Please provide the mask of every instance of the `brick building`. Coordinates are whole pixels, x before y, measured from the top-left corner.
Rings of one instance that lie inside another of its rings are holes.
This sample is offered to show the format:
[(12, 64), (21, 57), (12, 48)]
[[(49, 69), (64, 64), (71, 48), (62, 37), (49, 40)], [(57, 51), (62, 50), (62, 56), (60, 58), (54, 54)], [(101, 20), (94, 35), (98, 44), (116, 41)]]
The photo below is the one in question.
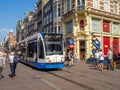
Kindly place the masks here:
[(4, 47), (6, 51), (11, 51), (15, 49), (16, 47), (16, 38), (12, 30), (10, 30), (10, 31), (6, 37), (5, 36), (4, 43)]
[(86, 59), (93, 55), (98, 47), (99, 50), (99, 48), (103, 49), (104, 54), (106, 55), (107, 53), (108, 48), (112, 48), (115, 52), (116, 53), (120, 52), (120, 13), (120, 0), (68, 0), (61, 0), (62, 4), (62, 12), (63, 16), (62, 19), (63, 33), (65, 37), (66, 42), (72, 37), (74, 37), (74, 55), (78, 58), (82, 60)]
[(9, 32), (9, 49), (11, 50), (15, 48), (16, 46), (16, 37), (15, 37), (13, 32)]

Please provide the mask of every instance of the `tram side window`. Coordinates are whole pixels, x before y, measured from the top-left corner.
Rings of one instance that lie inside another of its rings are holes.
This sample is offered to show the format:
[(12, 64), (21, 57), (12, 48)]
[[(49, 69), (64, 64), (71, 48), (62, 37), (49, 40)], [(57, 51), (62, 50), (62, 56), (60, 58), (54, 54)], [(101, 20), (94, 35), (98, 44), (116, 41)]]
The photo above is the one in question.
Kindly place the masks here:
[(35, 49), (34, 53), (38, 54), (37, 53), (37, 42), (35, 42)]
[(18, 53), (20, 58), (23, 59), (26, 57), (26, 52), (25, 43), (22, 44), (18, 47), (20, 47), (19, 52), (20, 53)]
[(30, 43), (28, 45), (28, 57), (33, 57), (34, 53), (33, 55), (34, 51), (34, 42)]
[(39, 58), (44, 58), (44, 51), (42, 41), (40, 41), (39, 44)]

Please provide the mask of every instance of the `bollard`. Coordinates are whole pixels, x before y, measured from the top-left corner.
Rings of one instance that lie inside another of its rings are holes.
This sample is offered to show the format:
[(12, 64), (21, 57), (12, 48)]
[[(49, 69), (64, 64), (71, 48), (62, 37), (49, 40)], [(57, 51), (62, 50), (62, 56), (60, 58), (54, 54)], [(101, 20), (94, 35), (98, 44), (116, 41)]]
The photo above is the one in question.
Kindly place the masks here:
[(116, 68), (116, 63), (117, 62), (113, 61), (113, 67)]

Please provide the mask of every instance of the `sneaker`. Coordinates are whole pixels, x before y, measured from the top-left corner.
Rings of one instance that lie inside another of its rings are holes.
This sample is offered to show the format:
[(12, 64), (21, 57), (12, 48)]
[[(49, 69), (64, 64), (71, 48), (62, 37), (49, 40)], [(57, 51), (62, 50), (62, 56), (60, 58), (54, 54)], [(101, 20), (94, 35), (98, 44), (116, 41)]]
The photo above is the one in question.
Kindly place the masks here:
[(14, 75), (9, 74), (9, 77), (13, 77)]
[(14, 75), (12, 76), (16, 76), (18, 75)]
[(5, 76), (0, 76), (3, 78), (5, 78)]
[(0, 79), (5, 78), (5, 76), (1, 76)]

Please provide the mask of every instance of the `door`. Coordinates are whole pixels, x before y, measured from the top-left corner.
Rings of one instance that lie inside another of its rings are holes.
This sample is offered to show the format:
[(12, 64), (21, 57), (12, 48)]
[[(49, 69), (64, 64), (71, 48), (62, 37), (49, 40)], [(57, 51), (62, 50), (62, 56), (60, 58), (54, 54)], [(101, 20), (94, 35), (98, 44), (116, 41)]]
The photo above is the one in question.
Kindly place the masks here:
[(81, 60), (85, 60), (85, 56), (86, 50), (85, 46), (86, 48), (85, 40), (80, 40), (79, 45), (80, 49), (79, 47), (79, 51), (80, 55), (79, 53), (80, 59)]
[(103, 37), (103, 47), (104, 45), (103, 50), (104, 48), (103, 52), (104, 50), (104, 55), (107, 55), (108, 50), (110, 47), (110, 38), (108, 37)]
[(117, 38), (113, 38), (113, 49), (114, 53), (119, 53), (119, 39)]

